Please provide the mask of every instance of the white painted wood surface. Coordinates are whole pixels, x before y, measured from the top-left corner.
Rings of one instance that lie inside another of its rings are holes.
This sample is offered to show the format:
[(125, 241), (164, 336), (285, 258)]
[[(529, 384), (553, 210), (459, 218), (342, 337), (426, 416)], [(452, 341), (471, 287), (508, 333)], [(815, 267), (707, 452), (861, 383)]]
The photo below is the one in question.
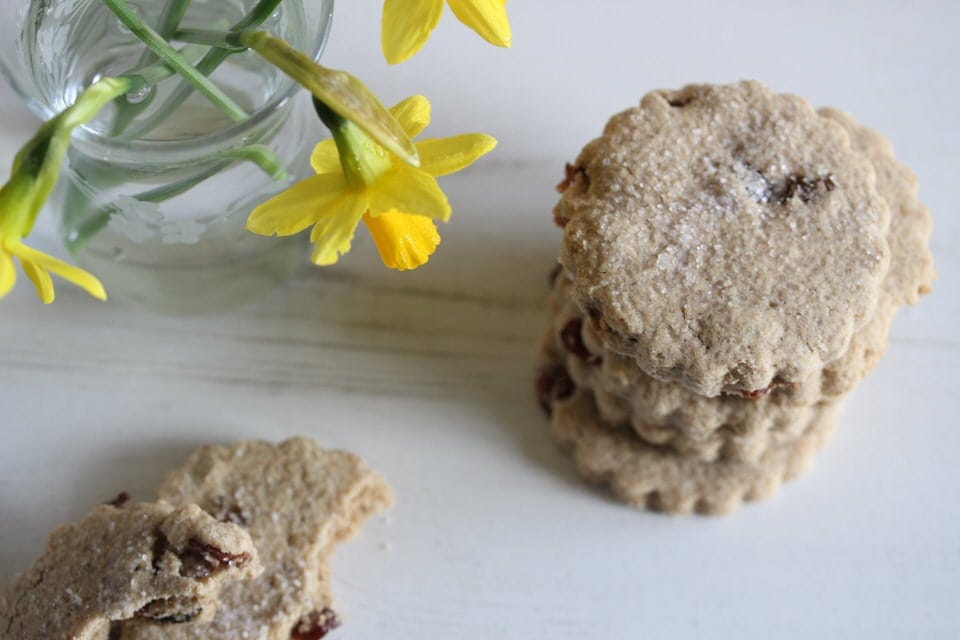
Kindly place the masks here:
[[(341, 265), (324, 271), (306, 268), (294, 283), (253, 308), (225, 316), (187, 319), (156, 316), (93, 301), (64, 285), (54, 307), (43, 308), (24, 284), (0, 306), (0, 583), (28, 565), (51, 528), (125, 488), (145, 499), (164, 473), (200, 443), (305, 434), (364, 455), (396, 487), (398, 505), (334, 554), (334, 588), (347, 623), (335, 638), (871, 638), (955, 638), (960, 636), (960, 431), (957, 173), (960, 168), (960, 37), (960, 2), (575, 2), (511, 2), (516, 46), (510, 53), (483, 46), (447, 14), (436, 37), (413, 63), (388, 71), (376, 52), (379, 1), (357, 0), (339, 6), (327, 62), (360, 72), (389, 102), (418, 90), (434, 99), (436, 134), (485, 129), (503, 140), (496, 156), (446, 183), (457, 212), (430, 267), (409, 275), (384, 272), (365, 238)], [(534, 344), (544, 322), (545, 279), (560, 239), (549, 217), (562, 167), (614, 111), (627, 107), (649, 88), (756, 76), (781, 89), (848, 109), (895, 141), (899, 157), (915, 169), (935, 218), (933, 244), (940, 276), (933, 295), (897, 317), (887, 357), (849, 401), (837, 436), (807, 477), (786, 487), (773, 501), (748, 506), (727, 519), (669, 518), (627, 509), (582, 484), (552, 442), (531, 393)], [(0, 169), (5, 175), (13, 150), (34, 124), (5, 87), (1, 88)], [(49, 220), (39, 234), (50, 248)]]

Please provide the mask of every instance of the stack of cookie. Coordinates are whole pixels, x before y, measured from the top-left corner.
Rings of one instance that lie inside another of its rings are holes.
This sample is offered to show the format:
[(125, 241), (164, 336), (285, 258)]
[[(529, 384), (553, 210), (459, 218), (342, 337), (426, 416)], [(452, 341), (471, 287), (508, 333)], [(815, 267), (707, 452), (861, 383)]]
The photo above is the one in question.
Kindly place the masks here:
[(841, 399), (879, 362), (895, 310), (927, 292), (935, 274), (927, 242), (932, 227), (929, 213), (918, 200), (913, 173), (895, 161), (889, 143), (839, 110), (815, 110), (801, 97), (774, 94), (757, 82), (722, 86), (701, 85), (647, 94), (639, 106), (612, 117), (601, 137), (588, 144), (560, 187), (563, 195), (553, 214), (564, 231), (560, 265), (553, 279), (551, 325), (543, 344), (538, 390), (543, 407), (552, 414), (553, 436), (573, 451), (578, 468), (589, 479), (607, 484), (626, 502), (669, 512), (724, 513), (747, 501), (772, 495), (783, 480), (798, 476), (831, 433)]

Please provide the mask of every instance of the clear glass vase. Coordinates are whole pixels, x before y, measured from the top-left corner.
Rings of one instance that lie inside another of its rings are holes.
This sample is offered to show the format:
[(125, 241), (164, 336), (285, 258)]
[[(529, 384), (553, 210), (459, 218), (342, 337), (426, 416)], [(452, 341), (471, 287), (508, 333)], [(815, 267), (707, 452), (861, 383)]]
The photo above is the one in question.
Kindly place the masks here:
[[(318, 125), (307, 100), (295, 99), (298, 86), (250, 51), (229, 56), (209, 77), (250, 115), (237, 124), (195, 91), (173, 110), (164, 110), (172, 95), (183, 90), (183, 80), (174, 75), (150, 91), (126, 97), (128, 105), (120, 126), (118, 105), (109, 107), (93, 122), (77, 131), (50, 211), (59, 214), (62, 236), (75, 261), (101, 278), (110, 296), (163, 312), (192, 313), (229, 309), (257, 298), (290, 277), (304, 261), (308, 249), (302, 238), (259, 238), (244, 229), (245, 220), (254, 207), (310, 173), (308, 158)], [(70, 105), (84, 88), (101, 77), (130, 71), (142, 61), (144, 47), (99, 0), (7, 0), (0, 9), (0, 63), (9, 82), (38, 116), (47, 119)], [(297, 48), (319, 58), (332, 18), (333, 0), (286, 0), (260, 27), (282, 37)], [(193, 28), (227, 29), (256, 5), (256, 0), (192, 0), (181, 25)], [(247, 157), (251, 145), (271, 151), (290, 176), (279, 182)], [(130, 4), (147, 23), (157, 25), (169, 0), (129, 0)], [(188, 51), (198, 59), (203, 50)]]

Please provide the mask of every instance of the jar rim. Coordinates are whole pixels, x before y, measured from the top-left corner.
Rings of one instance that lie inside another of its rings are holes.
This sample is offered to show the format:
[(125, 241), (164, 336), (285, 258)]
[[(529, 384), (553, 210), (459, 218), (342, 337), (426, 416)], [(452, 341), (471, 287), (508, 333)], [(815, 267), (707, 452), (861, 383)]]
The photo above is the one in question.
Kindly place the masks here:
[[(288, 77), (283, 77), (282, 90), (276, 91), (271, 100), (261, 106), (245, 120), (188, 139), (164, 140), (120, 139), (83, 127), (77, 128), (73, 137), (74, 143), (83, 147), (85, 153), (109, 158), (113, 163), (166, 164), (173, 162), (180, 162), (199, 155), (205, 156), (235, 146), (234, 141), (249, 135), (264, 126), (298, 93), (302, 87)], [(309, 54), (315, 60), (319, 60), (325, 50), (331, 29), (335, 0), (325, 0), (328, 6), (323, 17), (324, 22)], [(27, 105), (34, 107), (33, 111), (48, 112), (47, 106), (31, 99)]]

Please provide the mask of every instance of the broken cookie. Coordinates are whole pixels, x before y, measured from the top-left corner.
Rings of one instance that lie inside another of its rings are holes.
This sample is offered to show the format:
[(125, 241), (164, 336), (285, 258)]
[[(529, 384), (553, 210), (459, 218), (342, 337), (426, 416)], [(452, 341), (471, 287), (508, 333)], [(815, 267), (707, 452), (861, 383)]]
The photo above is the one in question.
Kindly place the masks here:
[(79, 522), (61, 526), (50, 535), (43, 555), (0, 593), (0, 639), (102, 640), (117, 621), (136, 619), (148, 624), (185, 622), (211, 615), (220, 585), (256, 576), (260, 570), (259, 558), (249, 535), (237, 525), (219, 522), (194, 505), (176, 507), (164, 502), (121, 506), (110, 504), (97, 507)]
[(346, 452), (326, 450), (307, 438), (296, 438), (277, 444), (249, 440), (234, 446), (207, 446), (195, 452), (184, 467), (172, 473), (158, 491), (161, 498), (176, 504), (196, 503), (219, 520), (235, 523), (247, 530), (258, 548), (265, 572), (256, 579), (240, 585), (227, 585), (220, 594), (220, 605), (212, 620), (160, 629), (135, 621), (122, 625), (118, 640), (202, 639), (318, 640), (338, 624), (329, 590), (326, 560), (334, 545), (354, 534), (368, 517), (391, 504), (391, 492), (384, 480), (356, 456)]

